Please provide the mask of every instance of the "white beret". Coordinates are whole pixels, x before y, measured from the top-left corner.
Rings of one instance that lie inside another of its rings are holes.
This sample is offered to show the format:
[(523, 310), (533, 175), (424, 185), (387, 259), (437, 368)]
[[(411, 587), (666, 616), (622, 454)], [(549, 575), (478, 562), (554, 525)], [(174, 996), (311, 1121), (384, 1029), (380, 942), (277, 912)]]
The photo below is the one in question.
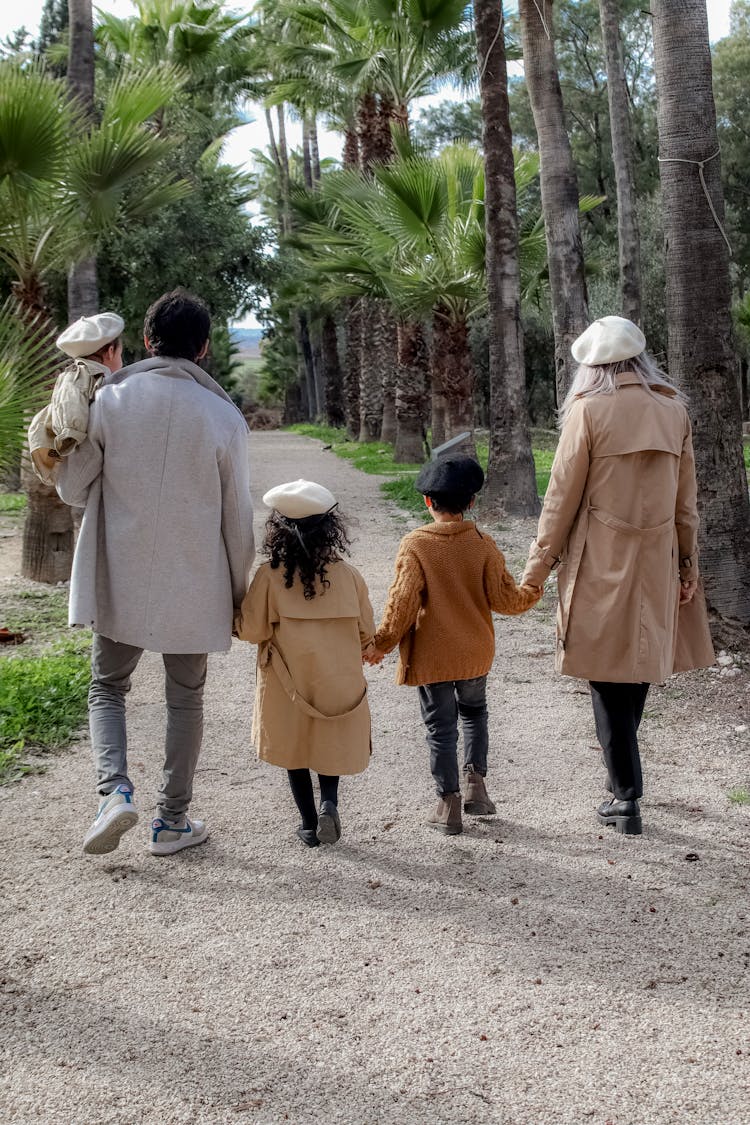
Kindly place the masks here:
[(56, 341), (56, 346), (67, 355), (75, 358), (88, 356), (116, 340), (124, 331), (124, 320), (117, 314), (108, 311), (88, 317), (82, 317), (63, 331)]
[(337, 503), (335, 496), (325, 487), (314, 482), (300, 479), (295, 481), (282, 484), (267, 491), (263, 497), (263, 503), (289, 519), (299, 519), (326, 513), (332, 509)]
[(633, 358), (645, 350), (647, 341), (640, 329), (630, 320), (617, 316), (605, 316), (592, 323), (574, 342), (571, 349), (572, 355), (577, 362), (590, 366), (613, 363)]

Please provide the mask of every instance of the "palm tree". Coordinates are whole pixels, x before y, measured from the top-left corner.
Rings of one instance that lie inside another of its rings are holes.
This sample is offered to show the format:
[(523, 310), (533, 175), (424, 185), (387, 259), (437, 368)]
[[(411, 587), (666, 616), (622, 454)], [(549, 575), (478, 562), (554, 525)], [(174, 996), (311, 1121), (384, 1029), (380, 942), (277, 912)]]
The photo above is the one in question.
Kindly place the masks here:
[[(135, 220), (184, 195), (187, 186), (168, 177), (152, 177), (152, 186), (137, 197), (126, 195), (126, 189), (141, 174), (155, 170), (168, 144), (148, 129), (146, 123), (175, 90), (178, 81), (168, 68), (137, 75), (123, 75), (111, 90), (99, 123), (84, 134), (78, 127), (77, 109), (69, 103), (63, 82), (48, 76), (40, 66), (21, 67), (12, 62), (0, 62), (0, 229), (0, 260), (11, 273), (13, 293), (28, 331), (33, 334), (40, 315), (48, 316), (45, 282), (55, 272), (66, 272), (73, 263), (95, 254), (98, 239), (116, 224)], [(29, 499), (22, 570), (27, 578), (58, 581), (68, 576), (72, 560), (72, 527), (69, 510), (58, 500), (55, 492), (29, 475)]]
[(17, 469), (29, 421), (33, 414), (43, 406), (48, 397), (49, 384), (56, 371), (56, 363), (49, 347), (49, 327), (40, 320), (29, 327), (20, 316), (16, 303), (9, 299), (0, 309), (0, 475)]
[(606, 60), (610, 126), (617, 195), (618, 237), (622, 315), (640, 325), (641, 313), (640, 241), (636, 209), (633, 150), (628, 92), (624, 68), (622, 45), (619, 28), (620, 16), (619, 0), (600, 0), (600, 16)]
[(686, 0), (678, 6), (661, 0), (652, 4), (660, 159), (666, 250), (666, 288), (669, 369), (688, 392), (694, 432), (701, 521), (701, 563), (708, 601), (720, 616), (750, 625), (750, 575), (747, 564), (750, 547), (750, 507), (742, 456), (737, 362), (732, 343), (731, 300), (728, 250), (723, 230), (724, 210), (706, 9), (702, 0)]
[(533, 0), (519, 0), (519, 10), (521, 18), (525, 83), (530, 97), (541, 157), (541, 194), (546, 233), (554, 333), (557, 399), (561, 402), (571, 382), (573, 363), (569, 348), (589, 322), (583, 252), (578, 213), (578, 190), (576, 173), (566, 126), (553, 37), (553, 0), (549, 0), (541, 9)]

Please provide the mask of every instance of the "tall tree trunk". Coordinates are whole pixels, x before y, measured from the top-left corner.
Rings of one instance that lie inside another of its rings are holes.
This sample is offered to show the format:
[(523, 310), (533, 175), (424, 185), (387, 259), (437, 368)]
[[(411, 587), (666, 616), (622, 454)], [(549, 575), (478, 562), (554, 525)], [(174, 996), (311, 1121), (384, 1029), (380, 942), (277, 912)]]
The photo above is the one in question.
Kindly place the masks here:
[(431, 329), (431, 339), (429, 351), (430, 363), (430, 414), (431, 444), (432, 450), (444, 443), (446, 439), (447, 409), (444, 391), (445, 363), (444, 353), (438, 347), (439, 331), (436, 325), (436, 318), (433, 313)]
[(728, 250), (701, 184), (698, 162), (704, 162), (705, 185), (720, 223), (725, 220), (718, 148), (706, 8), (704, 0), (654, 0), (652, 5), (660, 160), (666, 251), (666, 297), (669, 369), (688, 393), (694, 430), (701, 524), (701, 563), (709, 605), (722, 617), (750, 624), (750, 506), (741, 448), (741, 428), (736, 359), (732, 342)]
[(377, 100), (374, 94), (369, 93), (361, 96), (358, 104), (357, 117), (357, 126), (360, 167), (365, 172), (369, 172), (374, 164), (378, 162), (380, 149), (380, 132), (379, 113)]
[(353, 440), (358, 440), (360, 429), (360, 384), (363, 349), (363, 301), (355, 299), (348, 299), (346, 310), (345, 333), (346, 340), (344, 378), (344, 409), (347, 434)]
[[(69, 45), (67, 79), (69, 95), (81, 117), (81, 123), (85, 132), (92, 126), (95, 120), (94, 92), (95, 86), (93, 17), (91, 0), (68, 0), (69, 24)], [(93, 315), (99, 311), (99, 297), (96, 262), (94, 254), (70, 265), (68, 277), (68, 315), (70, 322), (82, 316)]]
[(398, 328), (396, 318), (386, 302), (378, 302), (379, 340), (383, 341), (377, 345), (383, 349), (378, 358), (381, 373), (382, 395), (382, 411), (380, 439), (385, 442), (396, 443), (396, 394), (398, 355)]
[(342, 156), (342, 163), (344, 168), (354, 168), (360, 166), (359, 140), (356, 128), (350, 128), (346, 130), (344, 137), (344, 144)]
[(310, 328), (310, 339), (312, 362), (312, 368), (315, 396), (315, 413), (316, 419), (321, 420), (325, 417), (326, 407), (326, 392), (322, 350), (321, 325), (317, 323), (313, 323)]
[(465, 432), (469, 435), (460, 449), (468, 455), (475, 456), (473, 395), (475, 375), (466, 321), (455, 317), (450, 311), (438, 309), (435, 314), (433, 348), (442, 355), (441, 371), (443, 392), (446, 405), (446, 441)]
[(314, 366), (307, 315), (299, 309), (296, 314), (296, 337), (298, 349), (304, 374), (304, 391), (307, 403), (308, 419), (312, 421), (316, 414), (316, 400)]
[(383, 323), (382, 312), (379, 301), (368, 299), (362, 301), (362, 343), (360, 382), (360, 422), (359, 441), (377, 441), (380, 437), (382, 425), (383, 397), (383, 375), (387, 352), (382, 329)]
[(515, 179), (507, 85), (507, 74), (502, 9), (492, 0), (474, 0), (475, 23), (483, 123), (483, 146), (485, 165), (486, 268), (488, 301), (490, 409), (490, 445), (485, 501), (506, 514), (535, 515), (539, 507), (527, 412), (523, 339), (520, 311), (520, 281)]
[(338, 428), (343, 426), (345, 422), (342, 377), (338, 351), (336, 324), (332, 315), (327, 315), (323, 322), (321, 340), (323, 365), (325, 373), (325, 411), (327, 424)]
[(634, 180), (634, 164), (628, 91), (625, 77), (622, 44), (619, 29), (620, 7), (619, 0), (600, 0), (600, 16), (606, 60), (610, 125), (617, 195), (618, 239), (622, 315), (639, 325), (641, 320), (640, 238), (637, 219)]
[(68, 581), (71, 573), (74, 543), (72, 511), (58, 496), (56, 490), (40, 482), (28, 465), (24, 464), (21, 474), (22, 485), (28, 499), (28, 504), (23, 536), (21, 572), (24, 577), (50, 584)]
[(321, 169), (317, 125), (317, 121), (315, 113), (311, 112), (309, 116), (309, 140), (311, 157), (312, 173), (312, 178), (314, 183), (319, 183), (321, 178)]
[(303, 174), (305, 186), (308, 190), (312, 190), (313, 184), (313, 177), (309, 120), (308, 114), (305, 112), (302, 119), (302, 138), (303, 160)]
[(398, 363), (396, 379), (396, 436), (393, 460), (398, 463), (421, 462), (424, 457), (425, 423), (428, 402), (429, 356), (422, 324), (418, 321), (410, 321), (398, 325)]
[(565, 124), (563, 103), (552, 32), (553, 0), (545, 0), (546, 21), (542, 19), (542, 10), (534, 0), (519, 0), (522, 31), (525, 82), (529, 93), (539, 146), (541, 199), (545, 225), (555, 345), (555, 360), (558, 401), (562, 401), (570, 384), (575, 364), (570, 354), (571, 344), (588, 324), (588, 314), (583, 253), (578, 210), (578, 184), (570, 143)]

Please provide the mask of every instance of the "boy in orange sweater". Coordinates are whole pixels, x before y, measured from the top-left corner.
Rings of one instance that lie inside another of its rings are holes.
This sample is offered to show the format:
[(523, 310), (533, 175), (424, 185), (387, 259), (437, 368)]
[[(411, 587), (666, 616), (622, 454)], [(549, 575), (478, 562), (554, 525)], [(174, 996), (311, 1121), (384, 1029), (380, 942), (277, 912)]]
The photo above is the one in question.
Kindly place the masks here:
[(377, 663), (398, 644), (400, 652), (396, 683), (417, 686), (431, 760), (431, 769), (439, 799), (427, 825), (449, 836), (462, 832), (461, 800), (457, 757), (458, 719), (460, 715), (464, 736), (465, 812), (476, 815), (493, 814), (496, 810), (486, 791), (488, 737), (486, 679), (495, 651), (492, 611), (513, 616), (524, 612), (540, 600), (542, 588), (516, 585), (494, 540), (464, 516), (484, 482), (483, 468), (472, 458), (455, 456), (429, 463), (420, 471), (414, 486), (423, 494), (434, 523), (408, 533), (401, 542), (395, 565), (395, 575), (369, 662)]

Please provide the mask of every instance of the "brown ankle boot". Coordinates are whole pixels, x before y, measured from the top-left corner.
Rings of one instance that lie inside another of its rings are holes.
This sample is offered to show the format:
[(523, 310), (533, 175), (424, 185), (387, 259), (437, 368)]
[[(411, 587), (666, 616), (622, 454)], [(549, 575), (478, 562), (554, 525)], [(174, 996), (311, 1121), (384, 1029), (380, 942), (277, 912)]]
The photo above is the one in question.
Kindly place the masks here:
[(486, 789), (484, 777), (470, 767), (466, 774), (466, 787), (464, 805), (464, 811), (472, 815), (491, 815), (496, 813), (496, 807), (494, 803), (489, 797)]
[(435, 810), (427, 819), (425, 824), (446, 835), (454, 835), (462, 833), (461, 800), (461, 793), (453, 793), (441, 796)]

